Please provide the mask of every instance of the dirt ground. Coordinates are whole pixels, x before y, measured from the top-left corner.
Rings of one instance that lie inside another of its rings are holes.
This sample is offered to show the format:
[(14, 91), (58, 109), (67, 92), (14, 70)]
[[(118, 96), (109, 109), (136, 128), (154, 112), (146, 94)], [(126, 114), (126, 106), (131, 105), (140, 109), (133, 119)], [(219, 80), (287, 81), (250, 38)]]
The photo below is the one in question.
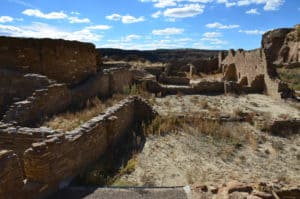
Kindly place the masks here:
[[(121, 181), (141, 186), (145, 185), (158, 186), (183, 186), (197, 182), (208, 184), (224, 183), (233, 180), (237, 180), (243, 182), (265, 182), (300, 183), (300, 134), (293, 135), (288, 137), (280, 137), (271, 135), (258, 129), (254, 126), (245, 122), (240, 122), (232, 124), (232, 130), (238, 129), (242, 129), (241, 133), (245, 132), (249, 132), (254, 139), (244, 142), (240, 145), (236, 145), (227, 140), (217, 140), (211, 136), (200, 133), (191, 127), (183, 129), (179, 132), (175, 133), (169, 133), (162, 136), (154, 135), (149, 136), (141, 153), (138, 154), (136, 167), (134, 171), (121, 177)], [(217, 112), (218, 114), (231, 115), (238, 110), (246, 112), (255, 112), (266, 120), (273, 118), (300, 118), (300, 110), (292, 104), (287, 103), (283, 101), (276, 101), (267, 96), (254, 94), (236, 97), (234, 96), (168, 96), (164, 98), (156, 98), (154, 104), (155, 109), (162, 115), (174, 115), (195, 114), (203, 112)]]

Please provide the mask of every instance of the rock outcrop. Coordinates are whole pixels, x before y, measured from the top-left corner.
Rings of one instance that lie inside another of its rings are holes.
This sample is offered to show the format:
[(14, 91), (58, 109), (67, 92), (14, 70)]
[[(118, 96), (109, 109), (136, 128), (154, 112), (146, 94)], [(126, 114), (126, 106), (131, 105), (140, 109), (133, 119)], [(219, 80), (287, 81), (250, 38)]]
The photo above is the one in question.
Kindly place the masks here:
[(263, 47), (265, 53), (268, 58), (269, 64), (273, 64), (281, 66), (284, 65), (296, 65), (300, 66), (300, 23), (293, 28), (287, 28), (272, 30), (267, 32), (263, 35), (262, 42), (262, 49)]

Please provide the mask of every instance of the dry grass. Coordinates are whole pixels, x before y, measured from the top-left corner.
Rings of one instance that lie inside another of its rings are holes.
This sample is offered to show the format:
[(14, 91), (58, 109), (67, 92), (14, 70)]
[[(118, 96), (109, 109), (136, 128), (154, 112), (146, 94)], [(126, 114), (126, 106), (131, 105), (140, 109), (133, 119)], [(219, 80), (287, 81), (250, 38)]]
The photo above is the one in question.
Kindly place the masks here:
[(157, 116), (148, 126), (144, 126), (144, 133), (149, 136), (150, 135), (163, 135), (169, 133), (174, 133), (183, 132), (190, 133), (207, 136), (211, 138), (217, 143), (219, 142), (221, 143), (225, 142), (233, 145), (238, 146), (245, 142), (250, 143), (253, 149), (257, 149), (257, 141), (255, 137), (246, 129), (242, 125), (235, 123), (222, 123), (218, 121), (210, 120), (204, 120), (200, 118), (195, 116), (187, 117), (165, 117)]
[(125, 98), (126, 96), (120, 94), (116, 94), (110, 99), (105, 101), (101, 101), (100, 99), (96, 97), (90, 100), (87, 100), (85, 108), (79, 111), (75, 112), (67, 112), (57, 115), (53, 117), (49, 120), (44, 123), (43, 126), (46, 126), (56, 130), (67, 131), (68, 131), (72, 130), (94, 117), (102, 113), (109, 107), (121, 100)]

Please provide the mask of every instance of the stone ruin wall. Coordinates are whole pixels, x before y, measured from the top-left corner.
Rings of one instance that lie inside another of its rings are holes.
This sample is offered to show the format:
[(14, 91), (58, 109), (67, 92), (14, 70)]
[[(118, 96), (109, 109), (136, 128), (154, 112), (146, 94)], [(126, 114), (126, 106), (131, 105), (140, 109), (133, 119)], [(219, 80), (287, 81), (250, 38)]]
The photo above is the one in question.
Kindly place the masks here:
[[(288, 88), (286, 84), (282, 82), (277, 78), (272, 75), (270, 75), (270, 71), (273, 71), (273, 65), (269, 65), (265, 54), (264, 49), (256, 49), (249, 51), (239, 50), (235, 51), (231, 50), (228, 53), (227, 57), (221, 62), (222, 70), (223, 71), (225, 80), (234, 81), (236, 80), (242, 87), (250, 87), (252, 92), (264, 92), (274, 98), (278, 99), (286, 97), (292, 97), (292, 92)], [(236, 78), (235, 80), (234, 75)]]
[(0, 69), (0, 116), (6, 111), (6, 107), (7, 107), (14, 102), (18, 101), (25, 100), (27, 96), (30, 96), (35, 90), (39, 89), (43, 89), (50, 85), (53, 82), (50, 80), (45, 76), (40, 75), (36, 74), (24, 74), (20, 72), (9, 70), (4, 69)]
[(96, 50), (94, 45), (90, 43), (85, 43), (74, 41), (69, 41), (58, 39), (38, 39), (20, 38), (6, 37), (0, 36), (0, 42), (1, 46), (0, 51), (0, 69), (9, 69), (15, 71), (20, 71), (24, 73), (35, 73), (44, 75), (61, 83), (66, 83), (72, 86), (77, 84), (86, 79), (91, 75), (96, 73), (99, 63), (96, 62), (100, 60), (97, 56)]
[[(70, 181), (70, 180), (87, 166), (98, 159), (108, 149), (121, 138), (123, 134), (131, 128), (134, 123), (139, 122), (146, 121), (153, 118), (156, 114), (148, 103), (142, 99), (137, 97), (130, 97), (108, 109), (104, 114), (96, 116), (87, 122), (72, 131), (64, 133), (51, 133), (41, 142), (33, 143), (30, 148), (25, 151), (21, 161), (15, 152), (4, 150), (0, 151), (0, 164), (3, 168), (0, 172), (1, 183), (5, 181), (5, 184), (0, 184), (0, 198), (32, 198), (33, 195), (36, 198), (46, 195), (56, 190)], [(24, 162), (24, 168), (22, 168), (22, 162)], [(16, 134), (13, 136), (17, 137), (20, 135)], [(26, 180), (25, 182), (23, 177), (24, 175)]]

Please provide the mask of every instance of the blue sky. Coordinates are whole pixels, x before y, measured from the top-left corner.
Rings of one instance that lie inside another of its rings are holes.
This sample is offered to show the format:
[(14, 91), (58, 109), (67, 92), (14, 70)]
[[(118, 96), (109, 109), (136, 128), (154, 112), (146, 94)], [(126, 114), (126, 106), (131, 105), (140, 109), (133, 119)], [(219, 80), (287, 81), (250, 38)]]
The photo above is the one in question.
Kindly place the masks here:
[(106, 47), (130, 49), (186, 48), (217, 49), (241, 48), (250, 49), (259, 47), (262, 33), (268, 30), (283, 27), (291, 27), (300, 22), (300, 0), (83, 0), (0, 0), (0, 35), (24, 37), (53, 38), (59, 38), (92, 42), (98, 47)]

